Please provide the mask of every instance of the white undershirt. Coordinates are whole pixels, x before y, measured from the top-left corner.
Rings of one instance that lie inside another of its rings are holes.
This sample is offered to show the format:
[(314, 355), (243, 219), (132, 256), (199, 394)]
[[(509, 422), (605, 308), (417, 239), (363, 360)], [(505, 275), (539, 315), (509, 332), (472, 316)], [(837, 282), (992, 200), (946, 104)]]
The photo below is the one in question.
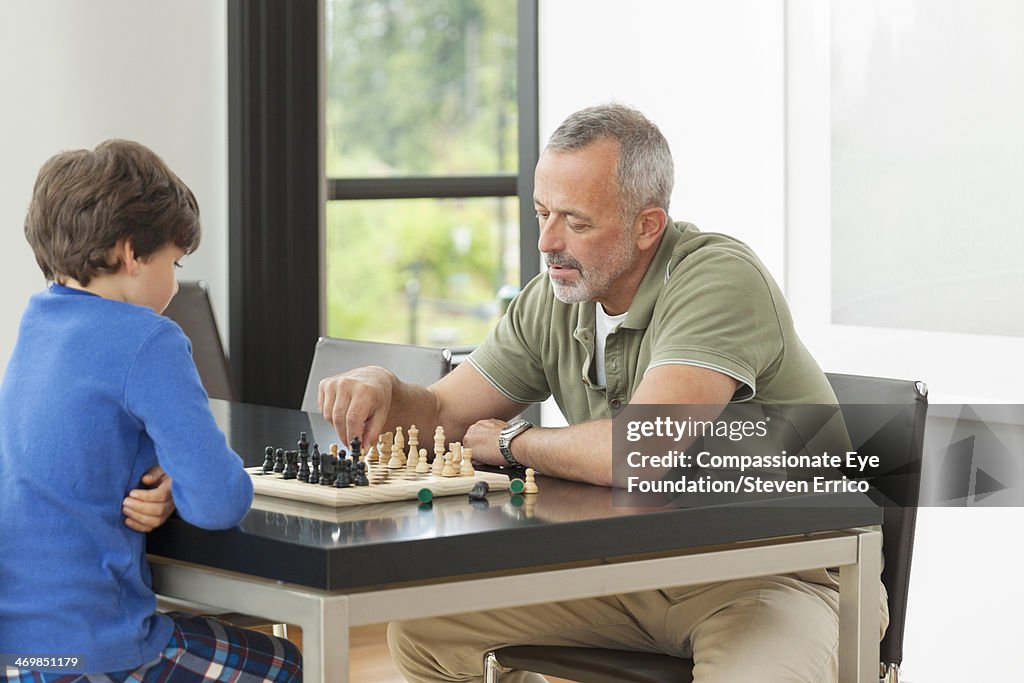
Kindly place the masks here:
[(605, 357), (606, 339), (626, 318), (628, 311), (619, 315), (611, 316), (606, 313), (601, 304), (596, 303), (596, 322), (595, 357), (597, 386), (606, 387)]

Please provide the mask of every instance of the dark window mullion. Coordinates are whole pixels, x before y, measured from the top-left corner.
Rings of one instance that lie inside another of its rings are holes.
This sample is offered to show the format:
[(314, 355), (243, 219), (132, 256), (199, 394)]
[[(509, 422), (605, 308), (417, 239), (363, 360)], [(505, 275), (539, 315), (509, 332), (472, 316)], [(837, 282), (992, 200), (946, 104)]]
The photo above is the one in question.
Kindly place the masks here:
[(381, 199), (439, 198), (455, 198), (505, 196), (517, 196), (517, 176), (512, 174), (506, 175), (474, 176), (403, 177), (399, 178), (328, 178), (328, 200)]

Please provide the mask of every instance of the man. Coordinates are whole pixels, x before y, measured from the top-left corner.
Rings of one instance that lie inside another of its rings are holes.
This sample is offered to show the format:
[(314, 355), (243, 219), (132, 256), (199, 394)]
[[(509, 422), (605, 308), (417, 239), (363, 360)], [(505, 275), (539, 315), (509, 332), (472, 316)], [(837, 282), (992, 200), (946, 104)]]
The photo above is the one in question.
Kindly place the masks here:
[[(450, 438), (472, 448), (475, 461), (493, 465), (521, 464), (554, 476), (611, 486), (613, 457), (601, 457), (593, 444), (604, 444), (611, 454), (612, 418), (626, 403), (708, 405), (715, 414), (731, 402), (750, 400), (768, 403), (836, 403), (827, 379), (797, 337), (781, 291), (749, 248), (733, 239), (669, 221), (668, 208), (673, 182), (673, 162), (665, 137), (643, 114), (622, 105), (602, 105), (574, 113), (554, 132), (535, 169), (535, 204), (540, 227), (539, 247), (548, 269), (528, 284), (484, 343), (459, 367), (429, 388), (404, 384), (382, 368), (363, 368), (322, 381), (319, 393), (320, 409), (344, 439), (359, 435), (366, 444), (390, 424), (442, 424)], [(515, 643), (592, 646), (665, 652), (694, 657), (697, 682), (833, 681), (837, 674), (838, 595), (834, 579), (822, 569), (805, 575), (769, 577), (391, 624), (388, 641), (397, 664), (410, 682), (480, 680), (484, 652)], [(546, 429), (507, 419), (553, 394), (570, 426)], [(533, 675), (514, 673), (502, 680), (526, 681)]]

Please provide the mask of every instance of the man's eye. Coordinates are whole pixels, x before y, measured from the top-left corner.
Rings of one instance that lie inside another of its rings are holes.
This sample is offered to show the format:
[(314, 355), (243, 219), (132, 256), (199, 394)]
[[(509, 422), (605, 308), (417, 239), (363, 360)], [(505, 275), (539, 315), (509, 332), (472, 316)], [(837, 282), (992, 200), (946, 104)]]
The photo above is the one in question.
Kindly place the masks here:
[(179, 268), (183, 267), (182, 266), (180, 262), (178, 261), (174, 261), (174, 267)]

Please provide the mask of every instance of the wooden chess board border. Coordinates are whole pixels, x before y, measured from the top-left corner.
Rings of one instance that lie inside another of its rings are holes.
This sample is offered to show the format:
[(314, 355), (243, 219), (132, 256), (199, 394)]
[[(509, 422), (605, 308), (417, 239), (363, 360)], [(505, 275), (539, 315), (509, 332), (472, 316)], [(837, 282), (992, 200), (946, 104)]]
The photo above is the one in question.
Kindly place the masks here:
[(430, 489), (434, 497), (467, 494), (477, 481), (487, 481), (491, 491), (508, 490), (511, 479), (505, 474), (476, 470), (473, 477), (443, 477), (432, 474), (422, 474), (413, 479), (408, 479), (405, 469), (396, 470), (399, 478), (390, 478), (383, 482), (375, 482), (372, 470), (368, 475), (371, 481), (370, 486), (339, 488), (292, 480), (284, 480), (279, 473), (264, 474), (261, 466), (246, 468), (253, 483), (255, 494), (334, 507), (338, 507), (408, 500), (416, 500), (418, 492), (424, 488)]

